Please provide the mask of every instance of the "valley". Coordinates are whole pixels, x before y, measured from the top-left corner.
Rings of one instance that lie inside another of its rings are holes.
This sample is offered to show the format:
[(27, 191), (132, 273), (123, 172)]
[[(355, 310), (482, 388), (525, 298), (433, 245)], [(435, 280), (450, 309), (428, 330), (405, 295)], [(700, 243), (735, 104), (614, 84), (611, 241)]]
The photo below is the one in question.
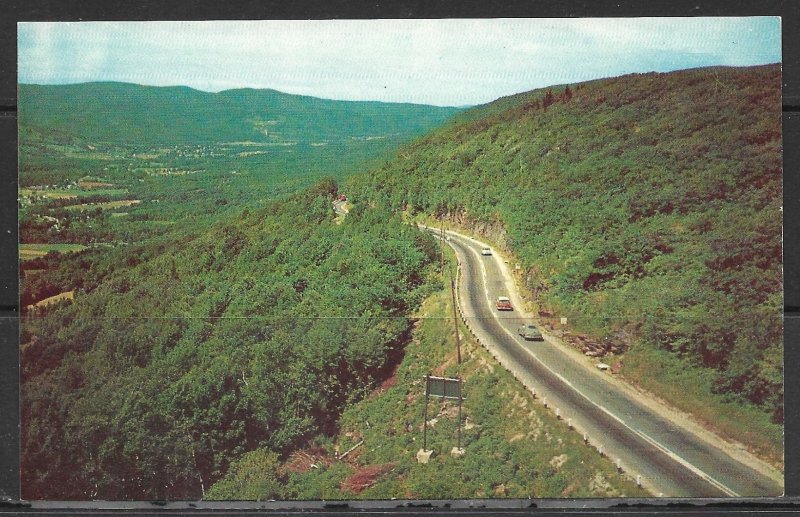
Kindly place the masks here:
[[(263, 90), (212, 93), (107, 83), (49, 87), (22, 84), (20, 98), (20, 250), (23, 404), (23, 485), (28, 499), (284, 499), (672, 496), (780, 495), (780, 474), (762, 475), (638, 404), (636, 390), (614, 388), (624, 378), (640, 383), (652, 368), (659, 397), (700, 419), (721, 420), (752, 414), (740, 437), (750, 453), (781, 469), (783, 420), (781, 296), (780, 69), (774, 65), (633, 75), (535, 90), (469, 109), (328, 101)], [(452, 405), (435, 403), (432, 464), (419, 464), (422, 377), (428, 373), (466, 378), (464, 457), (449, 455), (455, 422)], [(477, 272), (498, 259), (453, 232), (447, 248), (414, 222), (466, 230), (515, 262)], [(459, 256), (459, 306), (466, 358), (462, 367), (454, 361), (449, 279)], [(556, 333), (575, 345), (533, 349), (513, 334), (521, 314), (552, 342)], [(613, 372), (587, 372), (564, 358), (576, 355), (606, 364)], [(515, 311), (496, 319), (494, 298), (510, 295)], [(675, 382), (691, 386), (693, 399), (681, 406)], [(583, 443), (581, 432), (603, 437), (604, 450)]]

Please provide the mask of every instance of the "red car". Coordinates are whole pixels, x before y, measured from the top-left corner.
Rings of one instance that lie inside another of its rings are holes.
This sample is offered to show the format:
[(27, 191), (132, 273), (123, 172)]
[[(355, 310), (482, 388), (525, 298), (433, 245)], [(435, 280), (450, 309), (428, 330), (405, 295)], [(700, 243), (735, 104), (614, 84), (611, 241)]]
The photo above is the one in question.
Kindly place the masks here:
[(496, 303), (496, 307), (498, 311), (513, 311), (513, 308), (509, 298), (502, 296), (497, 299)]

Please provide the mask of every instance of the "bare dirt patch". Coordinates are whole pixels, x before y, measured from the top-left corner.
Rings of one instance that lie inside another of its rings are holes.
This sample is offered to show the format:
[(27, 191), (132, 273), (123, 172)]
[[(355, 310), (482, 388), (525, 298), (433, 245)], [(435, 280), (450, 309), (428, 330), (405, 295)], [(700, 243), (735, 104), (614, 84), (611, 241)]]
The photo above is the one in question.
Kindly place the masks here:
[(568, 459), (568, 455), (564, 454), (562, 454), (552, 458), (549, 463), (552, 466), (557, 469), (561, 467)]
[(594, 494), (607, 497), (614, 497), (619, 495), (616, 489), (614, 489), (599, 470), (590, 482), (589, 487), (590, 491)]
[(307, 472), (314, 468), (328, 467), (333, 463), (333, 459), (328, 455), (324, 449), (320, 448), (311, 448), (304, 450), (296, 451), (292, 453), (282, 467), (283, 473), (292, 473), (299, 474)]
[(448, 400), (437, 415), (439, 417), (453, 419), (457, 418), (459, 410), (458, 408), (457, 401), (452, 402), (451, 404)]
[(401, 363), (397, 363), (392, 369), (388, 377), (381, 382), (381, 384), (370, 393), (369, 398), (371, 400), (377, 397), (381, 394), (393, 387), (397, 384), (397, 372)]
[(380, 477), (386, 474), (395, 468), (396, 463), (387, 463), (383, 464), (370, 465), (361, 468), (354, 474), (341, 483), (340, 489), (355, 493), (359, 493), (373, 485), (377, 482)]

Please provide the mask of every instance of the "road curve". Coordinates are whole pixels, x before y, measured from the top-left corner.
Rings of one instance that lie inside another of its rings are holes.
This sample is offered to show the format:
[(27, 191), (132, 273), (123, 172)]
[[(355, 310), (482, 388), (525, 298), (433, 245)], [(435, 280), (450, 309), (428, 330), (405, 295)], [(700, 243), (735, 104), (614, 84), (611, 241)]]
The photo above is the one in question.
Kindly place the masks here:
[[(589, 444), (601, 450), (633, 477), (641, 476), (643, 485), (656, 494), (668, 497), (750, 497), (783, 495), (783, 488), (776, 475), (769, 476), (734, 458), (717, 445), (659, 414), (640, 401), (630, 389), (624, 389), (606, 373), (598, 371), (575, 357), (545, 333), (546, 342), (527, 342), (516, 334), (517, 326), (532, 321), (518, 310), (523, 306), (507, 268), (497, 255), (481, 256), (480, 249), (488, 245), (448, 230), (447, 243), (456, 251), (460, 269), (458, 296), (461, 313), (474, 335), (502, 364), (551, 408), (587, 437)], [(494, 299), (508, 295), (514, 303), (515, 311), (500, 313), (494, 309)]]

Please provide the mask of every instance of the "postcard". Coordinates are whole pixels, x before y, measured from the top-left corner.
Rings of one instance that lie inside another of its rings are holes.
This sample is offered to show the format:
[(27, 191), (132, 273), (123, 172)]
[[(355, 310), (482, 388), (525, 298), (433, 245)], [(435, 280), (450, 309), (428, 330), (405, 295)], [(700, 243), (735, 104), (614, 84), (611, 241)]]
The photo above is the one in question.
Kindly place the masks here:
[(308, 501), (587, 498), (746, 498), (783, 495), (783, 356), (781, 18), (698, 18), (322, 20), (163, 22), (27, 22), (18, 24), (21, 437), (21, 498), (30, 501)]

